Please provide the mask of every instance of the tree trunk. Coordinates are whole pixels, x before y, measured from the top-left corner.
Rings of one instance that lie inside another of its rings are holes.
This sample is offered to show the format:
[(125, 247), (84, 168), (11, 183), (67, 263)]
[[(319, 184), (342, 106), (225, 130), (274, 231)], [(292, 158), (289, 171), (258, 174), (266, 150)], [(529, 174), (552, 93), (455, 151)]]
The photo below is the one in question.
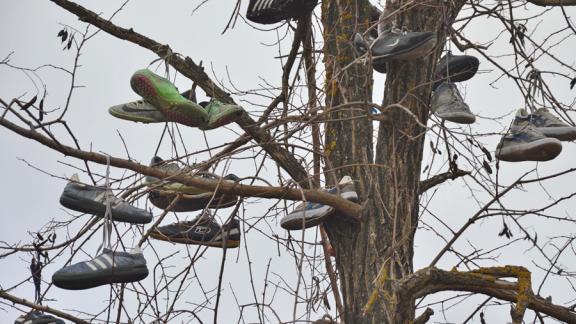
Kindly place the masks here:
[[(399, 104), (407, 108), (410, 113), (398, 108), (385, 109), (385, 120), (380, 122), (375, 155), (373, 151), (373, 132), (372, 121), (368, 118), (369, 108), (361, 106), (343, 109), (330, 108), (329, 120), (326, 124), (325, 146), (327, 179), (332, 183), (344, 175), (350, 175), (357, 181), (356, 186), (361, 202), (365, 207), (360, 224), (351, 224), (339, 216), (329, 219), (326, 225), (331, 242), (335, 249), (345, 312), (343, 319), (347, 324), (374, 323), (408, 323), (414, 319), (413, 300), (408, 307), (398, 305), (390, 283), (413, 272), (413, 240), (417, 223), (419, 194), (418, 194), (425, 129), (419, 123), (425, 125), (428, 118), (428, 105), (431, 91), (430, 80), (439, 50), (423, 58), (414, 61), (389, 64), (383, 106)], [(325, 43), (326, 89), (326, 107), (334, 107), (348, 102), (363, 101), (372, 102), (372, 68), (359, 62), (351, 65), (355, 58), (352, 41), (355, 32), (364, 33), (370, 24), (369, 14), (371, 7), (367, 0), (323, 1), (322, 15)], [(395, 16), (397, 26), (413, 31), (440, 31), (444, 13), (439, 2), (436, 8), (428, 4), (413, 6)], [(373, 310), (364, 316), (362, 310), (375, 286), (374, 279), (386, 261), (387, 281)], [(438, 36), (438, 48), (443, 48), (443, 37)], [(402, 3), (388, 4), (387, 8), (401, 7)]]

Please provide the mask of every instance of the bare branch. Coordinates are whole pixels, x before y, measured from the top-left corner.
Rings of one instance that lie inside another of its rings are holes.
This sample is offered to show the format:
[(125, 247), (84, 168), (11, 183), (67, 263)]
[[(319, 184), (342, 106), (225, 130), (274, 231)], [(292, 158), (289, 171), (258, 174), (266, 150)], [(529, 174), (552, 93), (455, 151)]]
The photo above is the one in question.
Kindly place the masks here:
[(420, 182), (419, 191), (420, 195), (431, 188), (437, 185), (441, 184), (450, 179), (454, 180), (460, 177), (465, 176), (470, 174), (470, 171), (457, 170), (455, 171), (451, 171), (436, 175), (431, 178), (424, 180)]

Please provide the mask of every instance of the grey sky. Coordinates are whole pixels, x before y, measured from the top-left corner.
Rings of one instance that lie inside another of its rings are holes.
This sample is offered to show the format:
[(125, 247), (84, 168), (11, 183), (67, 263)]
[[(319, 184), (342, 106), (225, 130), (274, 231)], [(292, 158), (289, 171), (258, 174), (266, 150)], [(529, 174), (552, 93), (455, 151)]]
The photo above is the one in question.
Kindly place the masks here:
[[(210, 75), (230, 86), (227, 73), (235, 87), (243, 91), (260, 88), (266, 81), (279, 87), (282, 63), (277, 57), (280, 53), (278, 46), (263, 46), (274, 43), (286, 31), (258, 31), (239, 20), (234, 28), (221, 35), (233, 9), (234, 1), (210, 1), (195, 13), (191, 14), (200, 1), (140, 1), (131, 1), (112, 21), (122, 26), (129, 27), (162, 43), (170, 44), (174, 51), (203, 62)], [(82, 148), (126, 158), (126, 152), (117, 132), (121, 133), (129, 149), (130, 157), (144, 164), (153, 156), (164, 125), (143, 125), (115, 119), (106, 112), (109, 106), (139, 98), (129, 87), (129, 78), (135, 70), (145, 67), (157, 57), (143, 49), (100, 32), (83, 50), (77, 77), (83, 87), (75, 91), (66, 119), (77, 137)], [(78, 160), (66, 157), (0, 127), (0, 174), (4, 184), (0, 189), (3, 223), (0, 229), (0, 241), (23, 244), (31, 242), (33, 233), (51, 220), (62, 220), (72, 217), (57, 201), (66, 182), (33, 169), (22, 160), (59, 177), (68, 177), (77, 171), (64, 163), (84, 167)], [(64, 23), (84, 31), (85, 24), (50, 2), (25, 0), (18, 1), (0, 0), (0, 59), (14, 51), (10, 64), (31, 68), (49, 63), (70, 68), (73, 63), (73, 51), (64, 51), (56, 36)], [(242, 238), (247, 242), (257, 297), (261, 298), (268, 261), (270, 265), (269, 280), (281, 286), (272, 305), (283, 321), (291, 321), (294, 298), (282, 290), (287, 285), (296, 287), (296, 265), (292, 256), (266, 237), (273, 234), (287, 238), (287, 232), (278, 226), (281, 215), (268, 217)], [(510, 80), (505, 78), (489, 86), (500, 74), (481, 57), (481, 73), (460, 87), (473, 112), (479, 115), (477, 123), (462, 129), (471, 134), (497, 133), (505, 130), (516, 109), (524, 106), (523, 98)], [(480, 208), (465, 183), (476, 189), (480, 188), (470, 180), (458, 180), (444, 184), (436, 193), (429, 192), (423, 200), (429, 210), (456, 230)], [(238, 319), (239, 313), (231, 288), (241, 304), (254, 303), (246, 251), (242, 242), (240, 250), (229, 250), (225, 270), (219, 323), (229, 323)], [(540, 207), (573, 192), (574, 174), (541, 185), (532, 184), (510, 194), (502, 203), (507, 207), (525, 210)], [(195, 303), (205, 302), (201, 290), (213, 291), (217, 285), (222, 253), (220, 249), (210, 249), (194, 264), (197, 278), (179, 299), (177, 308), (193, 309)], [(85, 291), (67, 291), (52, 287), (44, 304), (75, 314), (79, 311), (94, 313), (106, 308), (110, 288), (105, 286)], [(562, 154), (555, 160), (544, 163), (501, 163), (499, 183), (506, 185), (528, 170), (538, 168), (529, 178), (553, 173), (573, 167), (576, 155), (574, 143), (565, 143)], [(476, 223), (455, 246), (463, 255), (472, 252), (474, 248), (486, 251), (509, 241), (497, 236), (502, 226), (502, 217), (495, 217)], [(542, 257), (528, 241), (520, 241), (500, 252), (498, 262), (486, 259), (481, 266), (512, 264), (525, 266), (534, 271), (533, 286), (537, 289), (544, 272), (537, 269), (536, 264), (546, 267)], [(0, 65), (0, 98), (9, 100), (20, 95), (28, 99), (36, 94), (34, 85), (25, 74)], [(52, 68), (43, 68), (38, 73), (47, 85), (46, 109), (54, 109), (63, 105), (71, 81), (65, 74)], [(29, 276), (28, 265), (31, 255), (22, 253), (0, 259), (2, 274), (0, 288), (11, 287)], [(553, 236), (574, 236), (574, 223), (544, 222), (531, 215), (518, 220), (533, 233), (537, 231), (541, 244)], [(445, 243), (431, 231), (423, 228), (417, 233), (415, 269), (428, 265)], [(163, 256), (177, 252), (168, 271), (174, 273), (187, 264), (187, 250), (193, 255), (197, 248), (153, 242), (158, 255)], [(543, 286), (542, 295), (553, 295), (555, 303), (563, 304), (575, 298), (575, 292), (563, 278), (553, 277)], [(467, 38), (480, 42), (490, 40), (502, 30), (498, 23), (481, 18), (466, 30)], [(530, 31), (537, 27), (534, 38), (538, 40), (564, 25), (557, 9), (547, 15), (537, 18), (528, 26)], [(249, 198), (244, 207), (245, 229), (268, 210), (272, 202)], [(462, 322), (476, 306), (468, 301), (447, 311), (450, 316), (445, 320), (439, 311), (433, 318), (433, 323)], [(205, 133), (211, 146), (233, 141), (242, 129), (234, 125)], [(193, 152), (206, 148), (201, 130), (180, 128), (188, 151)], [(574, 102), (574, 91), (569, 91), (567, 79), (545, 76), (565, 104)], [(119, 7), (120, 1), (77, 1), (90, 9), (107, 17)], [(555, 48), (555, 53), (574, 67), (575, 38), (571, 37)], [(94, 256), (101, 240), (101, 232), (96, 232), (73, 262), (82, 261)], [(247, 177), (256, 169), (256, 160), (238, 160), (231, 163), (229, 171)], [(234, 96), (247, 110), (256, 114), (262, 109), (251, 103), (268, 104), (269, 100), (261, 96)], [(503, 323), (509, 320), (508, 305), (487, 312), (487, 323)], [(43, 270), (45, 288), (54, 271), (62, 267), (71, 251), (67, 251)], [(488, 49), (489, 55), (505, 55), (511, 52), (506, 35)], [(556, 216), (573, 217), (574, 203), (571, 198), (552, 210)], [(20, 313), (0, 303), (0, 323), (13, 321)], [(451, 233), (426, 212), (421, 220), (449, 238)], [(28, 282), (10, 293), (33, 300), (33, 284)], [(541, 69), (567, 72), (545, 57), (536, 63)], [(276, 165), (267, 162), (264, 177), (277, 186)], [(494, 151), (501, 135), (494, 134), (480, 139), (490, 151)], [(380, 102), (384, 76), (376, 73), (374, 102)], [(445, 156), (436, 156), (431, 173), (447, 169)], [(449, 270), (459, 261), (452, 255), (446, 255), (438, 265)], [(145, 254), (151, 271), (158, 260), (151, 248), (146, 245)], [(123, 242), (129, 247), (141, 237), (136, 226)], [(567, 271), (574, 271), (574, 254), (569, 254), (562, 263)], [(161, 157), (175, 156), (166, 140), (160, 148)], [(183, 76), (177, 76), (176, 84), (182, 91), (191, 85)], [(204, 309), (197, 314), (206, 322), (211, 322), (213, 312)], [(252, 307), (246, 309), (248, 321), (257, 322), (258, 316)], [(71, 143), (59, 126), (52, 130), (67, 143)], [(528, 5), (523, 15), (528, 16), (541, 10)], [(314, 229), (307, 231), (308, 241), (319, 240)], [(209, 158), (209, 153), (194, 155), (192, 162)], [(482, 203), (488, 200), (486, 192), (474, 192)], [(78, 228), (87, 221), (88, 216), (82, 216), (73, 224)], [(281, 54), (286, 54), (290, 44), (290, 39), (283, 41)], [(517, 239), (525, 236), (508, 220)], [(502, 56), (497, 61), (510, 66), (511, 57)], [(92, 169), (103, 175), (105, 167), (91, 164)], [(179, 218), (191, 218), (197, 213), (180, 213)], [(153, 282), (150, 276), (141, 283), (151, 288)], [(231, 208), (217, 213), (224, 220)], [(72, 233), (59, 232), (59, 242)], [(305, 314), (305, 305), (299, 305), (298, 315)], [(425, 165), (431, 160), (427, 144)], [(275, 288), (269, 285), (267, 295), (272, 296)], [(499, 123), (487, 119), (502, 115)], [(567, 8), (568, 15), (576, 15), (576, 10)], [(119, 177), (123, 170), (114, 169), (113, 173)], [(172, 214), (166, 221), (172, 223), (176, 219)], [(129, 230), (128, 226), (120, 225), (121, 232)], [(247, 1), (243, 1), (241, 12), (245, 12)], [(435, 296), (426, 299), (424, 303), (436, 300)], [(128, 309), (134, 306), (133, 301), (127, 301)], [(140, 199), (139, 206), (145, 206), (145, 199)], [(313, 319), (325, 313), (321, 309)], [(553, 246), (546, 246), (546, 251), (553, 251)], [(484, 300), (483, 295), (472, 300)], [(223, 172), (223, 163), (217, 171)]]

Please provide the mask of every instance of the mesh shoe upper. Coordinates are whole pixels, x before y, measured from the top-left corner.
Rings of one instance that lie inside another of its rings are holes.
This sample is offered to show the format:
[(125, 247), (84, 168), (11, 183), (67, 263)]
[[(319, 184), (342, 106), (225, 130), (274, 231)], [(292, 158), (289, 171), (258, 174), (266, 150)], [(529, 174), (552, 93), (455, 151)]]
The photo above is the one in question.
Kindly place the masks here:
[(469, 124), (475, 122), (475, 117), (471, 112), (468, 106), (464, 101), (454, 83), (444, 82), (433, 92), (431, 103), (431, 109), (435, 115), (440, 118), (459, 123)]
[(240, 117), (244, 110), (239, 105), (225, 104), (216, 100), (212, 100), (204, 106), (208, 114), (208, 120), (207, 125), (199, 128), (203, 130), (208, 130), (212, 129), (231, 123), (235, 121)]
[(545, 108), (541, 108), (529, 116), (531, 123), (538, 128), (543, 127), (572, 127), (562, 121), (557, 117), (549, 112), (549, 110)]

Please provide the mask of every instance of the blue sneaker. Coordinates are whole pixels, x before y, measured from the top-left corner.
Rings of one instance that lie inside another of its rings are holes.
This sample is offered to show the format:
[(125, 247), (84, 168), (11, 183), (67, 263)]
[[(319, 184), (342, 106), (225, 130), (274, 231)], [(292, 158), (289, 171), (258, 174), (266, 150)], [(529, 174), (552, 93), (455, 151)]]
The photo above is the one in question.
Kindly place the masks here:
[[(311, 202), (307, 202), (299, 205), (290, 213), (281, 220), (280, 226), (287, 230), (300, 230), (318, 225), (323, 222), (326, 218), (332, 214), (335, 210), (332, 206)], [(353, 180), (348, 176), (343, 177), (338, 186), (340, 189), (340, 193), (341, 197), (349, 200), (356, 201), (358, 200), (358, 196), (355, 190)], [(332, 194), (337, 194), (337, 188), (335, 187), (325, 191)]]
[(511, 162), (532, 161), (548, 161), (553, 159), (560, 154), (562, 147), (560, 140), (551, 137), (547, 137), (540, 132), (530, 121), (530, 116), (522, 108), (517, 114), (510, 130), (501, 140), (496, 150), (496, 156), (499, 160)]

